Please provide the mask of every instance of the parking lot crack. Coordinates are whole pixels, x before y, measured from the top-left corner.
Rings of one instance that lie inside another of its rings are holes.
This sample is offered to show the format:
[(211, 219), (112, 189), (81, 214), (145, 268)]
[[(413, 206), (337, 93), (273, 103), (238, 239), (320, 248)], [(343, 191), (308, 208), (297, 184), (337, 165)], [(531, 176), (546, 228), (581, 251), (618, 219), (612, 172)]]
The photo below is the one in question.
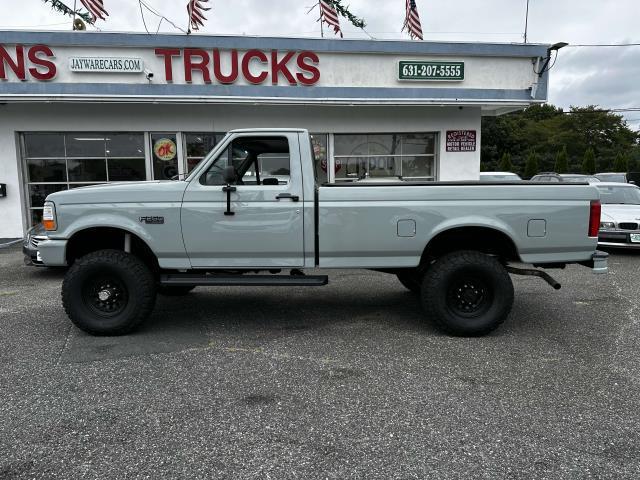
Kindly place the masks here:
[(63, 346), (60, 351), (56, 362), (56, 366), (60, 366), (62, 361), (62, 358), (65, 352), (68, 347), (70, 340), (73, 326), (72, 325), (68, 327), (65, 339)]

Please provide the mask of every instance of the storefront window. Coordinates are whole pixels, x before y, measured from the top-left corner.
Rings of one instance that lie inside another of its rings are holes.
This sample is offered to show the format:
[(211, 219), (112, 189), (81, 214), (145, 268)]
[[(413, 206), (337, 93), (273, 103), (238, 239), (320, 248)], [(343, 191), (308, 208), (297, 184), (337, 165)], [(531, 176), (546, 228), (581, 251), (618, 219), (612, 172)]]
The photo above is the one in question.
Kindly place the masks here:
[(24, 134), (25, 156), (29, 158), (38, 158), (61, 157), (65, 157), (65, 152), (64, 135), (58, 134), (37, 133), (35, 134)]
[(210, 151), (221, 141), (225, 134), (223, 133), (189, 133), (184, 135), (187, 166), (187, 172), (191, 172)]
[(312, 151), (314, 158), (314, 164), (316, 175), (316, 179), (317, 183), (322, 184), (328, 182), (328, 169), (329, 165), (328, 160), (328, 134), (311, 134)]
[(82, 132), (78, 133), (26, 133), (22, 135), (22, 148), (25, 166), (28, 206), (31, 212), (30, 217), (32, 224), (40, 221), (44, 202), (47, 195), (62, 190), (99, 183), (118, 181), (146, 180), (144, 144), (144, 133), (92, 133)]
[(140, 134), (114, 134), (108, 136), (106, 140), (106, 151), (108, 167), (108, 177), (109, 181), (142, 181), (146, 180), (145, 154), (144, 145), (144, 135)]
[(351, 181), (368, 178), (387, 178), (394, 177), (405, 179), (435, 180), (435, 145), (436, 134), (430, 133), (417, 133), (413, 134), (336, 134), (334, 137), (336, 181)]

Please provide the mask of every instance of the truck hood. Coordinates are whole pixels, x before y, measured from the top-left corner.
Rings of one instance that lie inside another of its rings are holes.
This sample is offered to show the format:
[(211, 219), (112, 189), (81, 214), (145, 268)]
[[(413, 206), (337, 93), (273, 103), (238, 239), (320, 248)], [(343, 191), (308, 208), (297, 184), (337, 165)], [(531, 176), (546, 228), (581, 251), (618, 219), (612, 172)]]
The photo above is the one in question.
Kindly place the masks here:
[(47, 197), (47, 201), (51, 201), (58, 205), (70, 204), (103, 203), (127, 203), (172, 202), (181, 201), (188, 183), (184, 181), (144, 181), (142, 182), (123, 182), (82, 187), (54, 193)]

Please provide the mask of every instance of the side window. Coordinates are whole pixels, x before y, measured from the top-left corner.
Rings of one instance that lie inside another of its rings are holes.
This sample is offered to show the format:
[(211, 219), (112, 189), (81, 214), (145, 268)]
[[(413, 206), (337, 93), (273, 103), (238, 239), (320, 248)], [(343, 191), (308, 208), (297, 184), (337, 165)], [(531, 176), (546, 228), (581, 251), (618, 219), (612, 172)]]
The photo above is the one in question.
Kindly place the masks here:
[(229, 164), (234, 166), (238, 178), (237, 185), (287, 185), (290, 180), (290, 152), (287, 137), (257, 137), (243, 137), (235, 139), (229, 147), (223, 152), (218, 157), (200, 179), (202, 185), (223, 185), (223, 171)]

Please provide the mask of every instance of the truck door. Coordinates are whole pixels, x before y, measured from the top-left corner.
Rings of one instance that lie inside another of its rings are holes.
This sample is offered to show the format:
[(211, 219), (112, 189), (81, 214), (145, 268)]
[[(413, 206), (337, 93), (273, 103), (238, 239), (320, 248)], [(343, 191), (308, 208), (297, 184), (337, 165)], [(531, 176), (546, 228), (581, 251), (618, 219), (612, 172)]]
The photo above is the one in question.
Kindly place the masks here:
[[(249, 268), (302, 267), (304, 262), (304, 226), (303, 191), (300, 152), (296, 133), (259, 133), (233, 135), (226, 149), (208, 164), (197, 177), (191, 180), (184, 197), (181, 218), (183, 238), (193, 268)], [(229, 209), (227, 203), (227, 191), (223, 173), (230, 164), (235, 168), (237, 180), (231, 189)]]

